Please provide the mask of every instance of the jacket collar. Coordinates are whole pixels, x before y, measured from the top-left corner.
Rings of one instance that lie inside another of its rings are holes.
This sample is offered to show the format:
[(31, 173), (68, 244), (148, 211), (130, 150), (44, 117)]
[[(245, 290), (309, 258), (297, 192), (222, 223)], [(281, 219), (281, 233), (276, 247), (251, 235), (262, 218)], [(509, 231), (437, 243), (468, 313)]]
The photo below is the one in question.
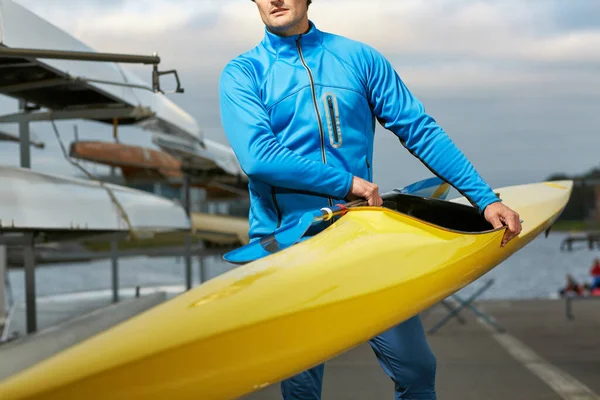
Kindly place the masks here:
[(322, 42), (323, 36), (323, 32), (317, 29), (313, 22), (309, 20), (309, 29), (307, 33), (290, 36), (280, 36), (271, 32), (265, 27), (265, 35), (262, 43), (265, 48), (279, 57), (283, 57), (298, 56), (297, 42), (300, 41), (303, 52), (312, 47), (318, 47)]

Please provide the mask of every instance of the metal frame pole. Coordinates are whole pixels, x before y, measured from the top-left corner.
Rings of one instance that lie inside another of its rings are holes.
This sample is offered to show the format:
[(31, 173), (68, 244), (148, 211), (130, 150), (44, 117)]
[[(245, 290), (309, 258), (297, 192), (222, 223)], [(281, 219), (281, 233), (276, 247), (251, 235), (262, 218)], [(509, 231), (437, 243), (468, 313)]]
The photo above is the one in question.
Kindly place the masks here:
[(6, 281), (5, 277), (6, 273), (6, 245), (0, 245), (0, 324), (4, 320), (6, 309), (7, 309), (6, 304)]
[[(181, 86), (178, 74), (176, 70), (158, 71), (158, 65), (161, 61), (157, 54), (150, 56), (110, 53), (87, 52), (81, 51), (48, 50), (44, 49), (11, 48), (0, 47), (0, 57), (17, 58), (17, 59), (26, 58), (54, 59), (84, 61), (96, 61), (101, 62), (124, 63), (147, 64), (153, 64), (152, 79), (152, 88), (147, 88), (153, 91), (164, 93), (160, 87), (160, 76), (171, 74), (175, 76), (177, 86), (174, 93), (183, 93), (184, 89)], [(84, 78), (81, 80), (100, 83), (115, 84), (112, 82)], [(129, 86), (141, 87), (141, 85), (124, 85)]]
[(199, 284), (201, 284), (204, 282), (205, 278), (205, 257), (201, 255), (197, 258), (199, 259)]
[(156, 54), (151, 56), (110, 53), (89, 52), (79, 51), (50, 50), (40, 49), (15, 48), (0, 48), (0, 56), (12, 58), (30, 58), (53, 59), (85, 61), (113, 62), (118, 63), (157, 64), (162, 60)]
[[(29, 121), (25, 120), (21, 120), (19, 123), (20, 141), (20, 164), (22, 168), (31, 168), (30, 145), (30, 136)], [(20, 99), (19, 102), (19, 107), (21, 111), (26, 112), (26, 104), (25, 100)]]
[(185, 211), (189, 218), (190, 215), (191, 209), (191, 203), (190, 182), (190, 178), (188, 174), (184, 174), (183, 181), (183, 204)]
[(569, 320), (575, 319), (574, 318), (572, 311), (572, 306), (571, 301), (572, 303), (572, 298), (568, 296), (566, 298), (566, 315)]
[[(201, 245), (202, 250), (198, 256), (199, 264), (199, 284), (203, 284), (206, 279), (207, 274), (206, 271), (206, 263), (205, 261), (206, 257), (202, 253), (204, 252), (205, 248), (204, 242), (202, 242), (202, 247)], [(208, 203), (207, 198), (207, 189), (200, 189), (199, 193), (200, 195), (199, 205), (199, 210), (202, 212), (204, 208)]]
[(185, 258), (186, 272), (185, 271), (186, 278), (186, 289), (189, 290), (192, 288), (192, 266), (191, 243), (191, 235), (187, 233), (185, 241)]
[[(452, 309), (451, 313), (448, 314), (438, 322), (438, 323), (428, 330), (428, 334), (432, 334), (436, 332), (447, 322), (454, 317), (458, 317), (459, 312), (466, 307), (470, 308), (472, 311), (476, 309), (470, 304), (490, 287), (494, 283), (494, 279), (490, 279), (480, 288), (476, 291), (469, 297), (465, 301), (455, 294), (450, 297), (457, 299), (460, 305), (456, 308)], [(492, 324), (496, 329), (500, 330), (502, 329), (499, 325), (492, 323)], [(481, 317), (483, 314), (477, 310), (476, 314)], [(488, 318), (484, 318), (488, 322), (492, 322)], [(450, 311), (450, 309), (446, 303), (445, 305)]]
[[(506, 332), (505, 328), (500, 325), (490, 316), (482, 312), (477, 308), (472, 305), (471, 303), (467, 303), (466, 306), (468, 308), (477, 316), (496, 329), (497, 332)], [(459, 296), (454, 296), (457, 297)]]
[[(454, 308), (445, 300), (443, 300), (441, 304), (445, 307), (452, 313), (454, 313)], [(460, 316), (461, 315), (457, 313), (455, 316), (457, 319), (461, 324), (465, 324), (466, 322), (466, 320)]]
[(118, 252), (118, 243), (117, 239), (112, 239), (110, 243), (111, 264), (112, 286), (113, 299), (113, 303), (119, 302), (119, 275)]
[[(185, 261), (186, 289), (189, 290), (192, 288), (192, 265), (191, 242), (191, 234), (187, 233), (185, 240)], [(184, 208), (189, 219), (191, 215), (191, 203), (190, 182), (190, 178), (188, 174), (184, 174), (183, 184)]]
[(26, 311), (27, 333), (32, 333), (37, 331), (37, 319), (35, 277), (35, 265), (34, 242), (33, 234), (26, 234), (26, 241), (23, 248), (24, 254), (25, 284)]

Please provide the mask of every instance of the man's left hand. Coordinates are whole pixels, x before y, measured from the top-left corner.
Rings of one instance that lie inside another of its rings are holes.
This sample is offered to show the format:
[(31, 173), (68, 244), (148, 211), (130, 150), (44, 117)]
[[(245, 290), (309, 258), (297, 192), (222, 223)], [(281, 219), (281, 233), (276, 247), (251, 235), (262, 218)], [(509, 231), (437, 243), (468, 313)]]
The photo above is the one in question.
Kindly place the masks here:
[(490, 222), (495, 229), (504, 226), (508, 226), (502, 241), (501, 247), (504, 247), (506, 244), (520, 233), (522, 228), (519, 214), (500, 202), (496, 202), (487, 206), (484, 211), (484, 216), (488, 222)]

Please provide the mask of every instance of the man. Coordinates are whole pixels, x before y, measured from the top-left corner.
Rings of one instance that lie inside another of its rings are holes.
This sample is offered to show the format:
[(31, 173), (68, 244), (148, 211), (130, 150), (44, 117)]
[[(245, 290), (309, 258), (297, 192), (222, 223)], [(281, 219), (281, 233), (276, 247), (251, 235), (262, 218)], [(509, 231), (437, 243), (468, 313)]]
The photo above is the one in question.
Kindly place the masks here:
[[(383, 204), (378, 189), (372, 181), (373, 139), (376, 121), (397, 135), (403, 145), (435, 173), (447, 181), (468, 198), (494, 227), (508, 226), (502, 246), (521, 232), (519, 215), (502, 204), (464, 156), (409, 91), (386, 59), (374, 49), (364, 44), (318, 30), (307, 14), (311, 0), (254, 0), (266, 28), (264, 38), (258, 46), (234, 59), (225, 67), (220, 80), (220, 99), (222, 123), (229, 141), (243, 169), (248, 176), (251, 201), (249, 216), (251, 241), (275, 231), (278, 226), (297, 220), (304, 212), (356, 198), (366, 198), (370, 206)], [(417, 316), (372, 339), (370, 343), (382, 367), (394, 382), (396, 399), (435, 399), (435, 376), (436, 360), (427, 343), (421, 322)], [(283, 399), (320, 399), (324, 367), (320, 365), (280, 383)]]

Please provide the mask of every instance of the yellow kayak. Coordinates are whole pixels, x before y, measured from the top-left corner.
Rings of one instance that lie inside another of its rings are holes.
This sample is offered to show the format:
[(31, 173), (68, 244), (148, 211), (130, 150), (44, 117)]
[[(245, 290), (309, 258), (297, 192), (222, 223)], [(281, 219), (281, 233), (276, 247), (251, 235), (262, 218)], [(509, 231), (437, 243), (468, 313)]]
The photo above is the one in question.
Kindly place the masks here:
[(550, 227), (565, 207), (572, 189), (572, 181), (557, 181), (496, 189), (504, 203), (518, 212), (524, 221), (522, 234), (503, 248), (499, 247), (505, 229), (494, 230), (464, 199), (444, 201), (401, 195), (386, 202), (385, 207), (360, 207), (352, 209), (323, 232), (282, 251), (232, 270), (36, 365), (0, 383), (0, 400), (23, 399), (128, 399), (234, 399), (279, 381), (344, 352), (435, 304), (480, 277)]

